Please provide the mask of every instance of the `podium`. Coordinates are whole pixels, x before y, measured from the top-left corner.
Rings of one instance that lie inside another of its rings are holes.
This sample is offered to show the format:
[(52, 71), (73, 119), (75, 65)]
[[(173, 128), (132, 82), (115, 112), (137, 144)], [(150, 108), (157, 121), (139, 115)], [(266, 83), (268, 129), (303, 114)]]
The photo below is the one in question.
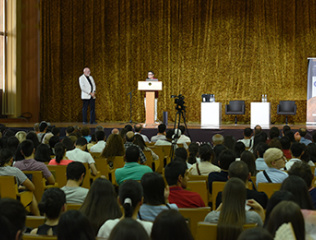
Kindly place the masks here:
[(259, 125), (263, 128), (261, 129), (268, 129), (270, 128), (270, 124), (271, 118), (270, 113), (271, 103), (269, 102), (251, 102), (251, 118), (250, 120), (251, 124), (250, 124), (252, 129), (253, 128), (257, 125)]
[(220, 102), (202, 102), (201, 105), (201, 127), (204, 128), (219, 128), (221, 124), (221, 112), (222, 106)]
[(146, 93), (146, 119), (145, 124), (148, 125), (152, 125), (156, 122), (154, 122), (155, 106), (155, 91), (161, 91), (162, 89), (162, 82), (160, 81), (138, 81), (138, 90), (141, 91), (145, 91)]

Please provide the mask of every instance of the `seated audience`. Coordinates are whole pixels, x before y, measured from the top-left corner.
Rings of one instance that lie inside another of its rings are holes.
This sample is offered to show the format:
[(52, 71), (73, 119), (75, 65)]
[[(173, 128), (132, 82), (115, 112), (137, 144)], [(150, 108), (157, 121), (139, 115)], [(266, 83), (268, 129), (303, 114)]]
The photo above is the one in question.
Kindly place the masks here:
[[(246, 192), (245, 183), (241, 180), (237, 178), (231, 178), (225, 185), (223, 195), (222, 203), (219, 208), (210, 212), (205, 218), (204, 222), (216, 223), (218, 224), (217, 231), (217, 239), (236, 239), (242, 231), (243, 225), (247, 223), (255, 223), (259, 226), (263, 226), (264, 211), (260, 204), (258, 204), (254, 199), (246, 201)], [(252, 207), (253, 211), (245, 210), (245, 202), (247, 206)]]
[(281, 150), (282, 150), (282, 146), (279, 138), (274, 138), (270, 140), (268, 145), (269, 145), (270, 148), (277, 148)]
[(189, 170), (189, 174), (194, 175), (209, 175), (209, 173), (214, 172), (220, 172), (221, 170), (219, 167), (213, 164), (212, 165), (212, 161), (215, 156), (214, 152), (210, 145), (208, 144), (202, 144), (199, 148), (200, 163), (194, 163), (190, 169)]
[(151, 239), (154, 240), (166, 240), (170, 239), (177, 240), (192, 240), (194, 239), (189, 228), (187, 223), (185, 219), (178, 211), (174, 210), (170, 209), (172, 210), (165, 210), (160, 213), (155, 220), (153, 224), (151, 235)]
[(216, 134), (212, 136), (212, 143), (214, 148), (216, 145), (220, 145), (224, 144), (224, 139), (223, 135), (219, 134)]
[(116, 156), (124, 156), (125, 154), (125, 149), (122, 137), (120, 135), (114, 134), (112, 134), (108, 136), (107, 143), (103, 151), (102, 152), (101, 156), (107, 158), (107, 161), (110, 166), (113, 166), (113, 161)]
[(280, 141), (282, 148), (283, 153), (287, 160), (291, 159), (292, 156), (291, 155), (290, 149), (291, 145), (291, 142), (289, 138), (285, 136), (284, 136), (280, 138)]
[(189, 154), (188, 159), (188, 163), (192, 164), (197, 163), (201, 162), (200, 161), (199, 154), (199, 144), (195, 142), (193, 142), (189, 145), (188, 150)]
[(63, 143), (59, 142), (61, 143), (57, 143), (54, 148), (55, 154), (55, 159), (50, 160), (48, 165), (67, 165), (72, 162), (74, 161), (72, 160), (67, 159), (66, 154), (66, 148)]
[(269, 132), (269, 137), (268, 144), (272, 139), (276, 138), (279, 138), (280, 134), (280, 132), (278, 128), (276, 127), (272, 127)]
[(88, 193), (89, 189), (88, 189), (81, 187), (84, 178), (86, 173), (86, 169), (84, 165), (80, 162), (73, 162), (68, 164), (66, 172), (67, 180), (67, 181), (66, 185), (61, 188), (65, 193), (66, 195), (66, 202), (69, 203), (83, 203)]
[(289, 223), (290, 222), (293, 228), (295, 234), (296, 240), (305, 240), (305, 224), (304, 219), (299, 206), (295, 203), (291, 201), (282, 201), (273, 209), (270, 215), (269, 220), (267, 223), (267, 229), (274, 237), (276, 232), (281, 225), (285, 223)]
[(26, 135), (27, 135), (25, 131), (18, 131), (15, 135), (15, 136), (19, 141), (21, 144), (25, 139), (26, 141)]
[(106, 145), (105, 138), (106, 138), (105, 133), (104, 131), (96, 131), (95, 134), (95, 136), (97, 143), (90, 148), (90, 152), (97, 152), (101, 153), (104, 149)]
[(206, 207), (200, 195), (197, 193), (186, 190), (188, 178), (188, 172), (185, 163), (178, 161), (173, 161), (167, 165), (165, 169), (165, 177), (167, 182), (170, 187), (170, 193), (168, 199), (170, 203), (174, 203), (180, 208), (187, 208)]
[(44, 224), (39, 226), (31, 231), (31, 234), (45, 235), (52, 236), (57, 236), (57, 228), (60, 216), (66, 209), (66, 198), (65, 194), (61, 189), (57, 188), (50, 188), (46, 190), (45, 190), (42, 197), (41, 202), (39, 202), (38, 206), (41, 213), (46, 219)]
[(60, 142), (60, 141), (59, 137), (54, 135), (55, 136), (51, 137), (49, 141), (50, 155), (54, 155), (55, 154), (54, 150), (54, 146), (58, 143)]
[(239, 236), (237, 240), (272, 240), (274, 239), (272, 236), (265, 228), (261, 227), (257, 227), (253, 228), (250, 228), (243, 231)]
[(95, 240), (95, 234), (89, 221), (80, 211), (74, 210), (69, 210), (62, 214), (59, 221), (57, 231), (58, 229), (58, 234), (57, 236), (58, 240)]
[(260, 125), (256, 125), (254, 128), (254, 133), (255, 135), (261, 133), (262, 131), (262, 127)]
[(26, 136), (26, 139), (31, 140), (33, 142), (35, 150), (40, 143), (35, 132), (31, 131), (32, 132), (28, 132)]
[(219, 172), (211, 172), (208, 177), (208, 180), (209, 192), (212, 193), (212, 183), (215, 181), (226, 182), (228, 179), (228, 170), (231, 163), (235, 161), (235, 157), (234, 153), (230, 150), (223, 150), (219, 156), (218, 161), (219, 166), (221, 169), (221, 171)]
[(118, 203), (116, 193), (114, 187), (110, 181), (102, 178), (98, 178), (93, 182), (89, 191), (80, 209), (81, 212), (87, 217), (91, 224), (96, 235), (100, 228), (104, 223), (106, 221), (110, 219), (114, 219), (119, 218), (122, 216), (121, 210)]
[(267, 143), (267, 134), (263, 131), (260, 132), (254, 135), (254, 145), (253, 149), (257, 149), (256, 148), (259, 143)]
[(312, 141), (306, 138), (305, 138), (307, 134), (307, 132), (306, 128), (300, 128), (298, 131), (300, 135), (301, 139), (300, 137), (300, 143), (302, 143), (306, 145), (306, 146), (311, 143), (312, 143)]
[(141, 180), (142, 177), (145, 173), (152, 172), (151, 168), (145, 165), (138, 164), (140, 156), (139, 148), (136, 146), (131, 146), (126, 149), (125, 158), (125, 162), (126, 162), (123, 168), (119, 168), (115, 170), (115, 177), (116, 181), (119, 185), (123, 182), (129, 179), (136, 180)]
[(42, 171), (43, 173), (43, 177), (47, 180), (47, 184), (51, 185), (55, 185), (55, 181), (54, 177), (45, 164), (41, 162), (36, 161), (34, 158), (35, 149), (32, 141), (28, 140), (25, 140), (20, 144), (21, 150), (22, 155), (24, 156), (24, 160), (19, 161), (15, 162), (14, 167), (18, 168), (22, 171)]
[(83, 126), (80, 131), (83, 138), (84, 137), (87, 141), (88, 144), (91, 140), (90, 130), (87, 126)]
[(81, 137), (77, 139), (76, 144), (76, 148), (72, 150), (66, 152), (66, 157), (69, 159), (79, 162), (84, 163), (88, 163), (91, 170), (92, 175), (97, 175), (97, 170), (95, 164), (95, 162), (93, 158), (89, 152), (86, 152), (87, 142), (87, 140), (83, 137)]
[[(71, 136), (63, 138), (62, 142), (66, 148), (67, 152), (68, 151), (75, 149), (75, 142), (74, 143), (72, 139), (74, 138)], [(75, 140), (76, 142), (77, 138), (75, 138)]]
[(158, 127), (158, 131), (157, 135), (156, 135), (151, 138), (151, 142), (157, 142), (159, 140), (166, 140), (166, 125), (162, 123), (163, 124), (159, 124)]
[(241, 154), (245, 151), (246, 147), (245, 149), (245, 146), (243, 142), (236, 142), (234, 149), (236, 160), (239, 161), (240, 159)]
[(249, 151), (244, 151), (241, 155), (241, 156), (240, 160), (246, 163), (248, 167), (249, 171), (251, 174), (251, 176), (256, 176), (257, 172), (255, 161), (255, 157), (253, 153)]
[(155, 172), (151, 173), (147, 173), (142, 176), (141, 183), (143, 188), (144, 194), (144, 202), (141, 206), (138, 215), (139, 219), (149, 221), (154, 221), (156, 217), (161, 211), (170, 209), (174, 209), (178, 210), (177, 204), (169, 204), (168, 198), (169, 196), (169, 186), (166, 186), (165, 182), (162, 176)]
[(135, 135), (139, 135), (143, 138), (144, 142), (150, 142), (147, 136), (143, 134), (141, 134), (142, 128), (142, 124), (138, 124), (140, 123), (134, 125), (134, 127)]
[(172, 141), (173, 135), (174, 134), (173, 130), (168, 130), (166, 133), (165, 139), (158, 139), (155, 144), (155, 146), (170, 146), (172, 145)]
[(108, 239), (111, 240), (128, 240), (132, 239), (139, 240), (150, 240), (150, 239), (148, 235), (144, 228), (138, 221), (131, 218), (126, 218), (122, 220), (113, 228), (113, 229)]
[(243, 139), (236, 141), (238, 142), (242, 142), (245, 146), (245, 150), (247, 150), (253, 152), (254, 141), (253, 136), (253, 130), (250, 128), (245, 128), (243, 133), (244, 137)]
[(117, 128), (113, 128), (111, 132), (111, 134), (115, 134), (119, 135), (120, 133), (119, 129)]
[(42, 144), (39, 144), (35, 151), (34, 159), (39, 162), (41, 162), (48, 163), (51, 159), (51, 157), (49, 156), (53, 155), (48, 145), (46, 144), (40, 143)]
[(287, 170), (290, 170), (291, 166), (296, 162), (300, 162), (301, 160), (302, 155), (303, 155), (305, 150), (305, 146), (304, 144), (295, 142), (295, 143), (292, 144), (290, 150), (292, 158), (287, 162), (285, 166)]
[(139, 150), (140, 158), (140, 163), (143, 164), (147, 161), (146, 157), (143, 152), (141, 148), (137, 145), (133, 143), (134, 139), (135, 139), (135, 135), (134, 132), (130, 131), (128, 132), (127, 132), (125, 137), (126, 141), (124, 145), (125, 149), (125, 150), (132, 146), (136, 146)]
[(52, 137), (54, 136), (51, 132), (47, 132), (47, 133), (43, 135), (41, 143), (44, 144), (45, 144), (49, 146), (49, 142)]
[(265, 170), (258, 173), (257, 172), (256, 179), (256, 184), (258, 187), (258, 183), (281, 183), (289, 176), (286, 172), (279, 170), (284, 168), (285, 166), (285, 158), (282, 151), (280, 149), (274, 148), (269, 148), (264, 154), (263, 158), (266, 163), (268, 167), (269, 168)]
[(48, 127), (48, 123), (44, 121), (42, 121), (39, 125), (39, 133), (37, 133), (38, 140), (41, 144), (42, 140), (43, 137), (47, 131)]
[[(266, 208), (268, 200), (268, 199), (267, 195), (263, 192), (258, 192), (258, 191), (254, 189), (255, 190), (248, 189), (248, 179), (249, 181), (251, 175), (250, 174), (248, 167), (244, 162), (240, 161), (235, 161), (229, 166), (228, 175), (228, 179), (234, 178), (238, 178), (242, 180), (245, 184), (246, 192), (246, 199), (253, 199), (257, 201), (263, 208)], [(219, 192), (216, 198), (216, 207), (217, 209), (222, 201), (222, 192)]]
[(142, 137), (138, 134), (136, 134), (134, 140), (134, 144), (140, 147), (143, 152), (145, 151), (149, 151), (154, 161), (159, 159), (159, 156), (152, 150), (148, 147), (147, 147), (145, 142)]
[(187, 150), (183, 147), (178, 147), (180, 148), (176, 148), (175, 151), (175, 158), (179, 159), (183, 159), (181, 160), (186, 164), (188, 169), (192, 166), (192, 165), (187, 162)]
[(310, 143), (312, 144), (309, 144), (306, 148), (305, 154), (306, 152), (308, 156), (308, 163), (311, 167), (313, 163), (315, 166), (316, 160), (316, 144), (314, 143)]
[(97, 235), (99, 237), (105, 238), (107, 239), (110, 235), (113, 228), (122, 220), (126, 218), (131, 218), (138, 221), (144, 228), (149, 237), (152, 229), (152, 224), (153, 223), (137, 219), (138, 212), (143, 201), (143, 190), (141, 185), (139, 182), (132, 180), (128, 180), (122, 184), (119, 188), (119, 200), (118, 198), (120, 204), (123, 208), (123, 217), (119, 218), (107, 220), (101, 227)]
[(180, 127), (179, 125), (179, 130), (181, 131), (181, 135), (179, 139), (178, 140), (179, 144), (181, 142), (187, 143), (191, 143), (191, 141), (190, 137), (186, 136), (185, 134), (185, 130), (186, 130), (185, 126), (181, 125)]
[(256, 168), (257, 171), (260, 171), (268, 169), (268, 167), (264, 160), (263, 156), (266, 151), (269, 147), (268, 144), (261, 142), (256, 147), (255, 151), (257, 154), (257, 159), (255, 160)]
[[(223, 147), (224, 145), (227, 149), (234, 150), (236, 142), (236, 139), (232, 136), (225, 136), (224, 139)], [(217, 145), (214, 148), (214, 150), (216, 153), (215, 148)]]
[(181, 130), (179, 129), (175, 129), (174, 131), (174, 135), (172, 137), (172, 144), (182, 144), (183, 146), (183, 148), (188, 149), (188, 146), (186, 142), (184, 141), (186, 140), (182, 140), (181, 137)]

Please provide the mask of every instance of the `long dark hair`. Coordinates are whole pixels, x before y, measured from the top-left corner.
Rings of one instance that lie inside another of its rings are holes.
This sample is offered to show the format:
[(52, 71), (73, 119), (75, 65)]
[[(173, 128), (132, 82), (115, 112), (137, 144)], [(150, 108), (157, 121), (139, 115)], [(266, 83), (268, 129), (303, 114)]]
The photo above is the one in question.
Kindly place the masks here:
[(43, 215), (45, 213), (48, 219), (56, 219), (60, 216), (62, 209), (62, 208), (66, 202), (66, 197), (64, 191), (58, 188), (49, 188), (44, 192), (41, 200), (38, 204), (38, 208)]
[(191, 165), (192, 164), (196, 163), (196, 158), (198, 154), (199, 150), (199, 145), (197, 143), (193, 142), (189, 145), (188, 149), (189, 153), (188, 161)]
[(56, 158), (55, 159), (57, 163), (60, 163), (64, 156), (66, 151), (66, 148), (63, 143), (58, 143), (54, 146), (55, 154)]
[(123, 206), (125, 219), (127, 217), (132, 217), (133, 214), (137, 205), (138, 204), (142, 201), (143, 193), (142, 185), (138, 182), (134, 180), (128, 180), (119, 186), (119, 199), (122, 206)]
[(247, 151), (245, 151), (241, 154), (241, 158), (240, 160), (246, 163), (248, 167), (249, 171), (251, 174), (251, 176), (256, 176), (257, 173), (255, 161), (256, 160), (254, 154), (252, 152), (245, 150)]
[(80, 209), (80, 210), (89, 220), (96, 234), (103, 223), (109, 219), (113, 219), (121, 217), (122, 214), (118, 203), (116, 195), (115, 190), (112, 184), (109, 180), (102, 178), (98, 178), (93, 182), (89, 191)]
[(138, 240), (149, 240), (149, 238), (148, 234), (142, 225), (137, 221), (131, 218), (125, 218), (120, 221), (113, 229), (108, 239), (109, 240), (131, 240), (129, 239)]
[(142, 176), (141, 183), (143, 188), (144, 196), (144, 203), (146, 203), (152, 205), (157, 205), (166, 204), (164, 194), (165, 187), (165, 183), (163, 177), (159, 174), (155, 172), (150, 172), (152, 173), (147, 173)]
[(143, 149), (147, 146), (146, 145), (145, 141), (144, 141), (142, 136), (138, 134), (137, 133), (134, 137), (134, 139), (133, 143), (137, 145), (143, 150), (145, 150)]

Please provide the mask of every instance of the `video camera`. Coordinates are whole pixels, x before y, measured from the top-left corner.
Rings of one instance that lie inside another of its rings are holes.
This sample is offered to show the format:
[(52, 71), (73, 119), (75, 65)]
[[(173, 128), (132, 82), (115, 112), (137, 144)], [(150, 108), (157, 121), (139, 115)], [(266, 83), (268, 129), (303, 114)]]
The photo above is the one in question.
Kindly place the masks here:
[(184, 98), (185, 98), (184, 96), (180, 94), (181, 95), (175, 96), (177, 95), (171, 95), (171, 98), (175, 98), (174, 102), (176, 105), (176, 110), (180, 111), (185, 110), (185, 106), (184, 105), (185, 103)]

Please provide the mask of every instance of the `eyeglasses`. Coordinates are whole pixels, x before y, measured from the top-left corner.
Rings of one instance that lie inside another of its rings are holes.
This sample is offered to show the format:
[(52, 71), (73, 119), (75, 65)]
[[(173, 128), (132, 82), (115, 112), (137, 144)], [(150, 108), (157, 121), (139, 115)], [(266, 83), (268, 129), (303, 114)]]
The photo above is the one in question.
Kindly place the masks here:
[(275, 161), (275, 162), (279, 160), (281, 160), (286, 161), (286, 157), (284, 156), (282, 156), (282, 157), (276, 160)]

